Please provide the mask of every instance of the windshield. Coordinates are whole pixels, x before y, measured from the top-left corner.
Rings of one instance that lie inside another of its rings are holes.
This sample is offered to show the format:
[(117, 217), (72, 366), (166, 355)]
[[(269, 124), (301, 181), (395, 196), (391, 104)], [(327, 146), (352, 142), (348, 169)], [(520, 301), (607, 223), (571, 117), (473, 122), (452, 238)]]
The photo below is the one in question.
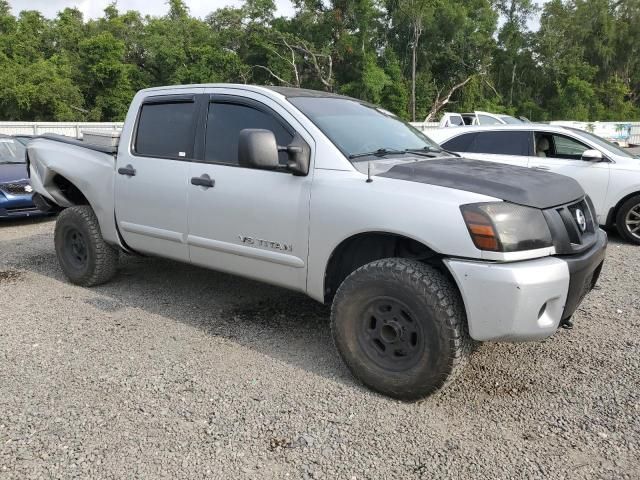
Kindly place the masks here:
[(353, 157), (366, 158), (366, 153), (391, 155), (403, 153), (407, 150), (421, 150), (440, 151), (440, 147), (425, 135), (416, 129), (392, 114), (381, 109), (351, 99), (323, 97), (295, 97), (288, 100), (294, 105), (316, 125), (336, 146), (344, 155), (356, 161)]
[(500, 116), (501, 117), (499, 118), (507, 124), (520, 124), (524, 123), (523, 121), (514, 117), (506, 115)]
[(0, 138), (0, 164), (25, 163), (26, 149), (24, 145), (11, 138)]
[(602, 138), (592, 133), (582, 130), (573, 128), (569, 128), (569, 129), (579, 133), (583, 136), (587, 138), (600, 147), (616, 155), (621, 156), (627, 158), (638, 158), (638, 156), (634, 155), (623, 149), (617, 145)]

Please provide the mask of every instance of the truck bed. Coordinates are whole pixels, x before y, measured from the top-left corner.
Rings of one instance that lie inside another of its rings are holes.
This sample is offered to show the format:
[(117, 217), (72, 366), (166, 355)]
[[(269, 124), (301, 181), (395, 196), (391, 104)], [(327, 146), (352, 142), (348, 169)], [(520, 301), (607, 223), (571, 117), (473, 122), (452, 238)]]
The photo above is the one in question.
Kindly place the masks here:
[(44, 134), (34, 138), (41, 138), (54, 141), (68, 144), (85, 148), (102, 153), (113, 154), (117, 154), (118, 147), (116, 146), (97, 145), (80, 140), (70, 137), (62, 135), (48, 133), (50, 134)]

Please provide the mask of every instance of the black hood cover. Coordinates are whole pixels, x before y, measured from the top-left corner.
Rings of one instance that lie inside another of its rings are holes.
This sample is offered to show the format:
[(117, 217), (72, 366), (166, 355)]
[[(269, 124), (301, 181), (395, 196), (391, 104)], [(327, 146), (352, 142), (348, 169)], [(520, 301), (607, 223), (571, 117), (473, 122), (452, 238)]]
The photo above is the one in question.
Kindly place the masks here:
[(444, 158), (396, 165), (379, 176), (452, 188), (490, 196), (521, 205), (544, 209), (569, 203), (582, 198), (585, 194), (581, 186), (572, 178), (557, 174), (518, 166), (461, 158)]

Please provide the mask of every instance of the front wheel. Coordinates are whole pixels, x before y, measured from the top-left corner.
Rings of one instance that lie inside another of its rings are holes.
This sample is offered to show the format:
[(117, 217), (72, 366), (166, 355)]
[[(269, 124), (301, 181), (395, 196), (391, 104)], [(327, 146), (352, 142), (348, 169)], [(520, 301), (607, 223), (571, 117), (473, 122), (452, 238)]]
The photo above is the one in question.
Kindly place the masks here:
[(54, 236), (55, 247), (58, 259), (64, 273), (72, 283), (87, 287), (105, 283), (115, 275), (118, 263), (119, 251), (106, 243), (102, 237), (98, 221), (90, 206), (74, 206), (64, 209), (57, 219)]
[(433, 267), (409, 259), (391, 258), (372, 262), (360, 268), (347, 277), (336, 293), (331, 312), (331, 324), (334, 341), (340, 354), (353, 375), (375, 391), (403, 400), (418, 400), (438, 390), (460, 370), (471, 350), (472, 342), (468, 334), (463, 303), (458, 290), (446, 276)]
[(618, 211), (616, 218), (616, 226), (621, 236), (628, 241), (636, 244), (640, 244), (640, 195), (637, 195), (624, 202)]

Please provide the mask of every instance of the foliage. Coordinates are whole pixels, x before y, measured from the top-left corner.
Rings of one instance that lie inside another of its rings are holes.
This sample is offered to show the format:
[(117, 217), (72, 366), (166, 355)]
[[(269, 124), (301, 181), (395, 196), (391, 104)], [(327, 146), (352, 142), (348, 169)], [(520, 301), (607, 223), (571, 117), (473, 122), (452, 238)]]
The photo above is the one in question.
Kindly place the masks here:
[[(0, 119), (9, 120), (122, 120), (135, 91), (150, 86), (193, 83), (229, 82), (285, 85), (339, 92), (376, 103), (406, 119), (422, 119), (445, 110), (469, 111), (476, 109), (524, 115), (534, 120), (566, 119), (579, 120), (639, 120), (640, 116), (640, 0), (549, 0), (541, 9), (535, 0), (294, 0), (295, 13), (291, 18), (277, 17), (274, 0), (245, 0), (241, 6), (220, 8), (203, 19), (193, 18), (184, 0), (169, 0), (164, 17), (149, 17), (135, 11), (121, 12), (114, 1), (98, 19), (85, 19), (77, 8), (64, 9), (53, 19), (46, 19), (37, 11), (12, 12), (7, 0), (0, 0)], [(533, 32), (527, 27), (539, 18), (540, 30)]]

